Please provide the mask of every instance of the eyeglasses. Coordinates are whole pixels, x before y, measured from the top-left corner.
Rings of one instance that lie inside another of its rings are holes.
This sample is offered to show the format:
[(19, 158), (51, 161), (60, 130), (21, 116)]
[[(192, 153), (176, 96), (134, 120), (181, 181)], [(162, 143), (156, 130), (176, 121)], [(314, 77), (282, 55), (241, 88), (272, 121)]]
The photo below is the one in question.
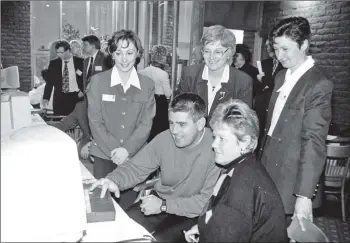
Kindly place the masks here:
[(211, 53), (214, 53), (212, 54), (214, 58), (218, 59), (222, 58), (225, 53), (230, 49), (228, 48), (225, 50), (215, 50), (212, 52), (211, 51), (206, 49), (202, 50), (202, 55), (205, 57), (209, 57)]

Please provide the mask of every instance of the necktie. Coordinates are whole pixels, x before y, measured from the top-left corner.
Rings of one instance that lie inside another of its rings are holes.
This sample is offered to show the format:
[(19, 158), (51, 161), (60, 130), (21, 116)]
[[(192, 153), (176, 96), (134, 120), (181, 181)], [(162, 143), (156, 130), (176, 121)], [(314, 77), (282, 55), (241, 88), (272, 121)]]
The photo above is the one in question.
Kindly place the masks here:
[(64, 61), (65, 64), (64, 65), (63, 75), (62, 86), (62, 92), (67, 93), (69, 92), (69, 77), (68, 64), (67, 66), (68, 61)]
[(272, 74), (273, 76), (278, 66), (279, 61), (277, 59), (273, 59), (273, 67)]
[(90, 63), (87, 74), (87, 83), (89, 83), (89, 79), (90, 79), (92, 73), (93, 63), (93, 57), (91, 57)]

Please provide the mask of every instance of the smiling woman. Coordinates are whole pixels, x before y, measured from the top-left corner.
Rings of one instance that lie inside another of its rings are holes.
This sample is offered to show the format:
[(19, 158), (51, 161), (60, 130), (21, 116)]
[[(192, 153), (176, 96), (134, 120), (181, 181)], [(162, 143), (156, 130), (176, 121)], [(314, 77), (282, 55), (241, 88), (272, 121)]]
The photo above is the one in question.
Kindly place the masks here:
[(230, 66), (236, 47), (236, 40), (234, 34), (229, 30), (219, 25), (215, 25), (206, 29), (201, 39), (202, 54), (204, 59), (205, 64), (196, 64), (185, 68), (181, 78), (178, 90), (176, 92), (177, 94), (185, 92), (193, 92), (201, 96), (204, 100), (208, 108), (208, 114), (210, 118), (217, 105), (232, 98), (244, 100), (250, 107), (252, 104), (252, 79), (245, 73), (235, 68)]
[(115, 64), (113, 68), (104, 72), (95, 75), (91, 77), (90, 86), (87, 93), (88, 97), (88, 114), (91, 131), (94, 138), (91, 147), (91, 154), (95, 157), (94, 168), (94, 176), (98, 179), (104, 177), (115, 169), (117, 165), (125, 162), (128, 158), (133, 156), (145, 144), (150, 132), (153, 118), (155, 114), (154, 83), (151, 79), (141, 75), (138, 75), (134, 67), (137, 58), (142, 58), (143, 50), (139, 37), (132, 30), (121, 30), (114, 33), (108, 44), (108, 48), (114, 60)]

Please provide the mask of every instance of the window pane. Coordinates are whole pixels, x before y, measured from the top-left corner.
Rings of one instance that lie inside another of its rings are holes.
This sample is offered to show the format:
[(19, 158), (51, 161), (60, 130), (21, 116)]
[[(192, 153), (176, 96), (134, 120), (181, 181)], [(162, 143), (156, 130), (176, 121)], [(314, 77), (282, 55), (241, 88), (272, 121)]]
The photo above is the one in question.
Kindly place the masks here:
[(93, 34), (99, 37), (106, 36), (111, 37), (112, 33), (112, 13), (113, 9), (112, 5), (113, 5), (112, 1), (91, 1), (90, 4), (90, 34)]
[(50, 53), (49, 49), (51, 43), (59, 38), (59, 1), (31, 1), (32, 13), (32, 43), (33, 49), (32, 54), (34, 58), (33, 62), (34, 75), (40, 78), (42, 69), (48, 66)]
[[(62, 38), (68, 41), (77, 40), (81, 44), (81, 38), (86, 35), (86, 1), (63, 1), (62, 12)], [(73, 54), (77, 56), (81, 56), (81, 48), (74, 47), (74, 51), (72, 47)]]

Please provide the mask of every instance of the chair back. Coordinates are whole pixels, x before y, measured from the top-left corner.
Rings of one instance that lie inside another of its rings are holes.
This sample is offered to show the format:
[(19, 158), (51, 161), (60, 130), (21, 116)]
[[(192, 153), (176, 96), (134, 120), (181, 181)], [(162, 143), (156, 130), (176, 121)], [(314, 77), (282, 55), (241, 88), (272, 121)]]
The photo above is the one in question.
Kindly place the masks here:
[(327, 186), (339, 187), (341, 186), (341, 182), (344, 177), (349, 177), (350, 149), (350, 144), (343, 144), (345, 145), (334, 143), (335, 144), (329, 143), (331, 144), (327, 144), (327, 156), (325, 168), (325, 181)]

